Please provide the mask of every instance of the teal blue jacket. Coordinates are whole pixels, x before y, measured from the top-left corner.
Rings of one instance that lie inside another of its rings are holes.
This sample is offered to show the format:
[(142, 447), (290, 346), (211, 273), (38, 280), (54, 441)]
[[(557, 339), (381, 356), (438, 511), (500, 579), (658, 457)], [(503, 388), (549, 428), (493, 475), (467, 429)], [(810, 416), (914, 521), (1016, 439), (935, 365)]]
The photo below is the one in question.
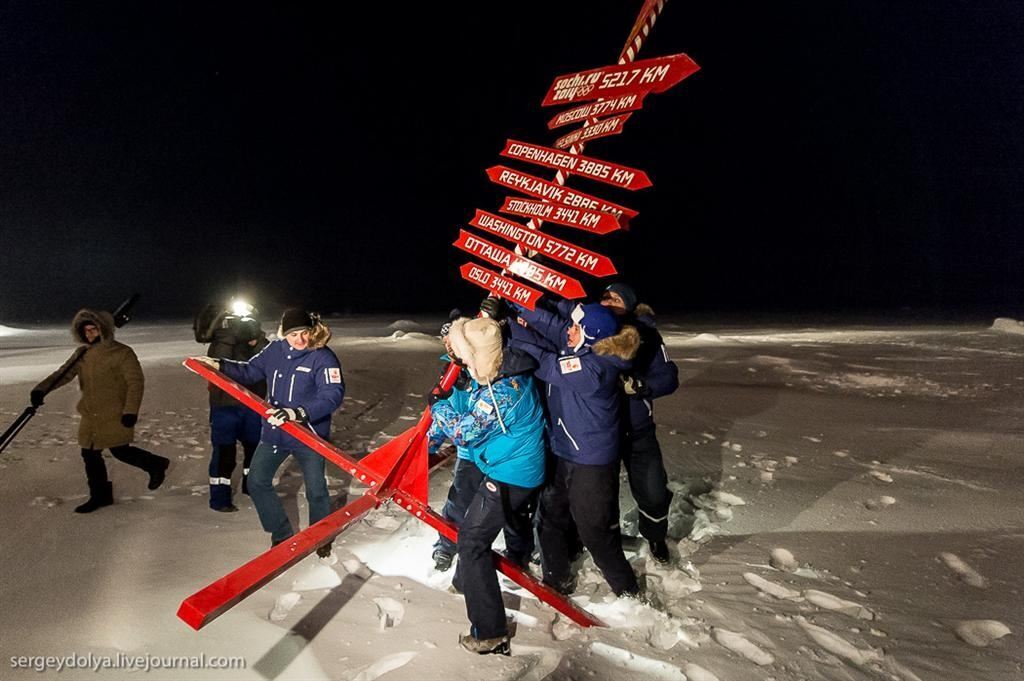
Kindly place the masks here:
[(490, 387), (473, 382), (465, 400), (456, 394), (431, 406), (433, 421), (431, 433), (442, 433), (460, 449), (464, 449), (476, 466), (486, 475), (495, 481), (527, 488), (539, 487), (545, 480), (544, 415), (533, 376), (518, 375), (497, 379)]

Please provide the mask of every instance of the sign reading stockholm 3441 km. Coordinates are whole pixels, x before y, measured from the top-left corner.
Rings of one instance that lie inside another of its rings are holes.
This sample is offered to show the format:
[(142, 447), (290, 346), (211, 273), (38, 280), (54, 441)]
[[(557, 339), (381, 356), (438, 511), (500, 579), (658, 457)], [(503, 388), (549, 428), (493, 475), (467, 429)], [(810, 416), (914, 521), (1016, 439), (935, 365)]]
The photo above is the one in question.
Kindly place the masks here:
[(612, 65), (556, 77), (542, 102), (543, 106), (559, 105), (600, 98), (610, 98), (631, 93), (664, 92), (699, 70), (699, 66), (685, 54), (678, 54), (621, 64)]

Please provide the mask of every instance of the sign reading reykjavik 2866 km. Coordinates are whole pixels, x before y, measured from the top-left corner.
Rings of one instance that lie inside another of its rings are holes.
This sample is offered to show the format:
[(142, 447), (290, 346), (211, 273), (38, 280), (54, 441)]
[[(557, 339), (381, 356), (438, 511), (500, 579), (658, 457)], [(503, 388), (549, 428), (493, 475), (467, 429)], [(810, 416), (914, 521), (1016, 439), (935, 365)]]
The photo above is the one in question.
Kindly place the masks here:
[(504, 156), (567, 172), (625, 189), (634, 190), (650, 187), (652, 183), (644, 171), (594, 158), (565, 152), (537, 145), (509, 139), (500, 154)]
[(537, 177), (508, 167), (499, 165), (488, 168), (486, 172), (492, 183), (538, 198), (560, 203), (564, 205), (613, 214), (617, 217), (624, 216), (629, 219), (635, 218), (639, 213), (632, 209)]
[(664, 92), (699, 70), (699, 66), (685, 54), (678, 54), (627, 63), (612, 65), (556, 77), (542, 102), (543, 106), (566, 104), (600, 98), (612, 98), (627, 94), (645, 94), (649, 92)]

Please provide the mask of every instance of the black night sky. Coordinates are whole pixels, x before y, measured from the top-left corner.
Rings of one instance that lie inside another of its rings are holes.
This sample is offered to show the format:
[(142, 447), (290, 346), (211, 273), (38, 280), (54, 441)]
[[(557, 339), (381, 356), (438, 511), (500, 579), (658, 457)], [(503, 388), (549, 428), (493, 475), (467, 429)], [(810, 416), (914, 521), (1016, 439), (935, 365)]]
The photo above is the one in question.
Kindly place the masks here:
[[(504, 192), (488, 183), (483, 169), (502, 162), (548, 178), (552, 172), (498, 157), (506, 137), (548, 145), (571, 127), (548, 132), (544, 124), (558, 109), (538, 106), (554, 75), (614, 63), (642, 2), (582, 0), (454, 3), (112, 2), (54, 4), (21, 0), (0, 8), (0, 321), (65, 319), (82, 305), (112, 306), (135, 290), (143, 295), (137, 317), (188, 317), (205, 303), (246, 291), (266, 311), (297, 303), (325, 312), (439, 312), (484, 294), (458, 280), (457, 267), (470, 258), (449, 245), (477, 207), (495, 211)], [(959, 315), (1024, 314), (1024, 6), (1018, 1), (670, 2), (640, 57), (687, 52), (703, 69), (667, 93), (650, 96), (619, 137), (593, 142), (585, 153), (647, 170), (655, 188), (633, 193), (575, 178), (573, 186), (641, 211), (630, 233), (599, 238), (562, 228), (551, 232), (613, 257), (625, 278), (660, 310), (708, 314), (918, 312)], [(590, 292), (601, 282), (580, 276)]]

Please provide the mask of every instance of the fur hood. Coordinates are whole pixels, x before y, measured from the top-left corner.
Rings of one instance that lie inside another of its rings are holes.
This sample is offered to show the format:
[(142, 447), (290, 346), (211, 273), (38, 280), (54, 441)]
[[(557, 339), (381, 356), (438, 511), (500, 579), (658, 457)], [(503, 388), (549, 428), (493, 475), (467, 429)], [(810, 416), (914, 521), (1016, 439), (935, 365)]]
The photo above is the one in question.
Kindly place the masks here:
[(616, 335), (599, 340), (591, 346), (594, 353), (601, 355), (610, 355), (630, 362), (638, 351), (640, 344), (640, 336), (638, 331), (634, 326), (624, 325)]
[[(309, 335), (309, 344), (306, 349), (312, 350), (327, 347), (332, 335), (330, 328), (320, 318), (315, 318), (314, 325), (310, 330)], [(277, 332), (278, 337), (283, 340), (285, 338), (284, 329), (279, 325)]]
[(653, 318), (656, 316), (654, 310), (650, 306), (645, 303), (639, 303), (636, 307), (633, 314), (637, 317), (648, 317)]
[(101, 341), (113, 341), (115, 336), (115, 326), (113, 316), (110, 312), (103, 310), (81, 309), (76, 313), (71, 326), (71, 334), (74, 341), (78, 343), (88, 343), (81, 328), (87, 324), (94, 324), (100, 331)]

